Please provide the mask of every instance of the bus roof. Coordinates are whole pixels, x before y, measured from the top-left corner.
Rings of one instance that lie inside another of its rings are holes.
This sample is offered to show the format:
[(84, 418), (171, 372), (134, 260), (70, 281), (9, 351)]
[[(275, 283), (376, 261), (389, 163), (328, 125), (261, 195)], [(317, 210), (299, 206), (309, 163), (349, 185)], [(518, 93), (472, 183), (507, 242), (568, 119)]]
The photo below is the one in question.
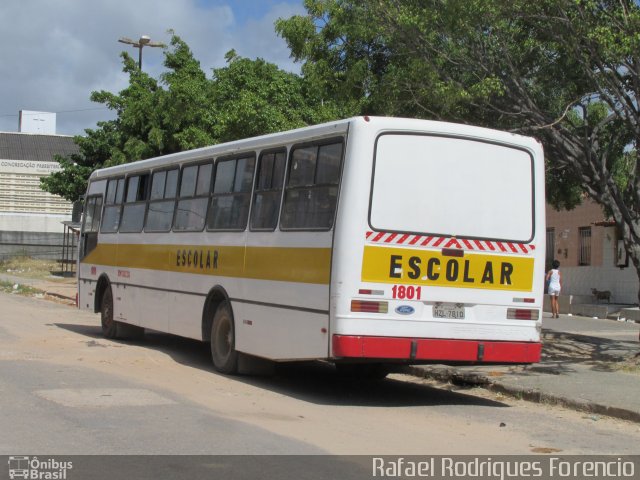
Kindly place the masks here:
[(428, 120), (393, 117), (368, 117), (356, 117), (280, 132), (228, 142), (147, 159), (97, 170), (91, 174), (90, 180), (95, 180), (142, 170), (151, 170), (177, 164), (208, 159), (215, 156), (228, 155), (259, 149), (267, 149), (301, 141), (310, 141), (319, 138), (345, 134), (353, 123), (371, 123), (379, 129), (388, 129), (439, 133), (482, 138), (534, 148), (535, 140), (531, 138), (502, 131), (467, 125)]

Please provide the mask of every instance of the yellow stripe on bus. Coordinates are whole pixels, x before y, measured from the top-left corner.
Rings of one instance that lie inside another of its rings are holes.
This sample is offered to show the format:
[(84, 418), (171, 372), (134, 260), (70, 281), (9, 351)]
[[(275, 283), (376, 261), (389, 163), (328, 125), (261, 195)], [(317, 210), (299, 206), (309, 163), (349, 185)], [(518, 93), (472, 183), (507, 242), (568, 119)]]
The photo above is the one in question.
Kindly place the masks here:
[(100, 244), (81, 262), (85, 264), (112, 266), (126, 269), (131, 268), (243, 278), (318, 284), (329, 284), (330, 278), (331, 248), (301, 248), (255, 247), (223, 246), (125, 244), (121, 245), (111, 244)]
[(365, 246), (362, 271), (362, 282), (405, 284), (499, 290), (532, 291), (534, 259), (530, 257), (494, 255), (467, 253), (462, 257), (443, 256), (440, 251), (407, 249), (376, 246)]

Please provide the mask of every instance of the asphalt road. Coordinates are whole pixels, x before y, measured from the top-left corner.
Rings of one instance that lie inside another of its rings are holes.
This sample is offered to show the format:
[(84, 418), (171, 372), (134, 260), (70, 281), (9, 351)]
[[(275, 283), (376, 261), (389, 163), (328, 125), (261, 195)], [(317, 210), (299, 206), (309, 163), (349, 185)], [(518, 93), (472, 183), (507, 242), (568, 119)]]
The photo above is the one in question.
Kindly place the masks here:
[(637, 424), (586, 415), (564, 409), (503, 398), (481, 390), (461, 390), (398, 374), (378, 383), (352, 383), (339, 378), (329, 365), (318, 363), (280, 366), (272, 377), (226, 377), (212, 371), (206, 344), (157, 333), (149, 333), (144, 340), (133, 343), (108, 341), (101, 337), (98, 316), (44, 300), (0, 293), (0, 443), (0, 455), (49, 454), (63, 455), (120, 454), (294, 454), (378, 455), (527, 454), (637, 454), (640, 428)]

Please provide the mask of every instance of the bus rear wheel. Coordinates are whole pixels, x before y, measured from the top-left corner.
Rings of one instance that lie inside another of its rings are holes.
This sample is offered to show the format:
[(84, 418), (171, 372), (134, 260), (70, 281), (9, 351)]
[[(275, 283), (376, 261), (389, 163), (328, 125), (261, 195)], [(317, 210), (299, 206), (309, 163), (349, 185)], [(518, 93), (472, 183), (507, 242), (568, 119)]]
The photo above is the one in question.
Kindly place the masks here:
[(233, 374), (237, 373), (238, 365), (238, 354), (235, 348), (235, 333), (233, 316), (229, 303), (225, 301), (218, 306), (212, 323), (211, 338), (211, 350), (213, 363), (216, 370), (225, 374)]
[(144, 328), (133, 325), (125, 324), (114, 320), (113, 315), (114, 310), (113, 305), (113, 295), (110, 285), (103, 292), (101, 303), (101, 324), (104, 337), (111, 339), (140, 339), (144, 334)]

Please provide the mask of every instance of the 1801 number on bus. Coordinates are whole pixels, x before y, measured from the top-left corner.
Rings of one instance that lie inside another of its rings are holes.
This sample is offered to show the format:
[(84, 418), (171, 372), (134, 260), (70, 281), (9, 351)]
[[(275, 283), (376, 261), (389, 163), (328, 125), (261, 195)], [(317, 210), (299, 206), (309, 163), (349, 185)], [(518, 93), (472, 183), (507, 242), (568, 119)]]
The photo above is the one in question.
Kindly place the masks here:
[(421, 300), (421, 287), (408, 286), (402, 285), (394, 285), (392, 289), (392, 299), (409, 300)]

